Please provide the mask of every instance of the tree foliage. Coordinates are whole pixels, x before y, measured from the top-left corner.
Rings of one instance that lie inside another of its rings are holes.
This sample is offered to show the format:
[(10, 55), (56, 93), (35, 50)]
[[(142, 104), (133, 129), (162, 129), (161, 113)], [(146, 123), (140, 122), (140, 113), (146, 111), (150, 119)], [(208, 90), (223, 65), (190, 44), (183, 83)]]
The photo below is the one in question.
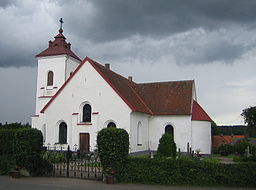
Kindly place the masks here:
[(213, 120), (211, 123), (211, 130), (212, 136), (216, 135), (220, 135), (221, 133), (219, 128), (215, 122)]
[(247, 133), (249, 136), (256, 137), (256, 106), (252, 107), (250, 107), (243, 110), (241, 115), (243, 116), (244, 120), (247, 125)]

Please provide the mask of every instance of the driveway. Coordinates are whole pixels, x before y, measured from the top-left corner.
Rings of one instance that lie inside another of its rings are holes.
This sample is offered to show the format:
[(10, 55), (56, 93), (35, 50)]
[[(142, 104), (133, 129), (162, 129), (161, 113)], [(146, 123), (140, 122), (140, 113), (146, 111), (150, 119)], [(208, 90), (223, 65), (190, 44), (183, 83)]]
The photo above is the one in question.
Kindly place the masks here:
[[(208, 187), (184, 187), (165, 186), (151, 185), (129, 184), (121, 184), (107, 185), (100, 181), (96, 181), (79, 179), (66, 178), (38, 177), (25, 177), (17, 179), (10, 178), (9, 176), (0, 176), (0, 190), (129, 190), (168, 190), (223, 190), (231, 190), (246, 189), (244, 188), (224, 188), (216, 187), (218, 188)], [(245, 188), (248, 190), (250, 188)]]

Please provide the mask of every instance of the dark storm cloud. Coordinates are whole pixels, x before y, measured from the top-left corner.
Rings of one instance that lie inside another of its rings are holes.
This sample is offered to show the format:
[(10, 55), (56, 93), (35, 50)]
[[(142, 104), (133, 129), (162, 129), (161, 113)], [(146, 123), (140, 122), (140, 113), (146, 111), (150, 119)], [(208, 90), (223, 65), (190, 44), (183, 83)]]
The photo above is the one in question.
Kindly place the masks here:
[[(52, 39), (53, 36), (45, 35), (54, 29), (57, 33), (58, 27), (58, 17), (64, 17), (64, 32), (69, 41), (72, 38), (76, 40), (71, 40), (72, 46), (77, 49), (82, 49), (85, 44), (90, 44), (92, 49), (103, 44), (106, 48), (100, 52), (96, 49), (95, 53), (107, 55), (110, 50), (108, 43), (120, 41), (120, 46), (126, 47), (130, 37), (139, 36), (145, 39), (164, 40), (171, 36), (198, 28), (202, 28), (206, 31), (213, 31), (224, 28), (232, 32), (228, 27), (242, 27), (254, 30), (256, 11), (256, 0), (213, 0), (138, 0), (76, 0), (72, 1), (66, 0), (46, 1), (26, 1), (4, 0), (0, 0), (0, 9), (3, 8), (0, 12), (0, 23), (2, 27), (0, 31), (0, 67), (17, 66), (31, 66), (35, 64), (34, 55), (47, 48), (47, 41)], [(211, 42), (207, 47), (201, 46), (194, 53), (185, 47), (178, 49), (183, 53), (181, 58), (176, 56), (180, 55), (171, 49), (176, 60), (180, 63), (191, 63), (189, 59), (197, 61), (201, 63), (223, 60), (229, 62), (241, 56), (246, 50), (242, 43), (228, 43), (228, 48), (224, 49), (221, 43), (217, 45)], [(149, 48), (144, 46), (137, 46), (132, 45), (134, 49), (141, 47), (138, 51), (133, 54), (129, 54), (131, 50), (123, 50), (123, 57), (136, 56), (139, 52), (146, 57), (149, 55), (143, 50)], [(165, 43), (166, 48), (160, 44), (157, 50), (162, 52), (166, 52), (167, 57), (170, 53), (165, 50), (168, 50), (168, 42)], [(116, 51), (113, 56), (120, 54), (120, 48), (116, 48)], [(256, 46), (254, 41), (249, 42), (252, 48)], [(79, 52), (83, 56), (87, 55), (88, 51)], [(193, 46), (193, 42), (187, 45)], [(15, 5), (8, 8), (6, 8), (11, 5)], [(55, 24), (52, 20), (56, 20)]]
[[(81, 36), (85, 36), (91, 40), (96, 41), (106, 41), (120, 39), (134, 34), (147, 35), (155, 37), (161, 37), (175, 33), (189, 30), (193, 28), (202, 27), (213, 30), (214, 29), (232, 24), (244, 25), (249, 23), (254, 26), (256, 13), (256, 1), (254, 0), (243, 1), (239, 0), (213, 0), (170, 0), (132, 0), (128, 1), (108, 0), (90, 0), (88, 4), (81, 7), (81, 1), (75, 1), (75, 3), (68, 1), (63, 6), (63, 14), (68, 12), (71, 16), (66, 19), (71, 21), (66, 24), (78, 29), (76, 33)], [(88, 13), (91, 9), (93, 13)], [(88, 23), (87, 19), (91, 19)]]
[(8, 67), (15, 66), (13, 67), (31, 66), (37, 66), (35, 65), (35, 61), (34, 59), (35, 53), (33, 50), (27, 49), (22, 49), (22, 47), (16, 48), (11, 48), (5, 47), (0, 45), (0, 57), (1, 55), (0, 62), (0, 68), (3, 67)]
[(189, 44), (185, 44), (188, 46), (186, 47), (177, 47), (177, 49), (173, 51), (173, 54), (176, 61), (179, 64), (185, 65), (186, 64), (198, 64), (211, 63), (215, 61), (218, 61), (230, 64), (232, 64), (234, 60), (241, 58), (241, 57), (245, 52), (245, 51), (249, 49), (248, 47), (245, 47), (240, 44), (238, 45), (225, 40), (219, 40), (221, 41), (216, 40), (218, 41), (210, 41), (202, 45)]
[(4, 8), (9, 6), (10, 5), (15, 3), (17, 1), (15, 0), (1, 0), (0, 3), (0, 8)]

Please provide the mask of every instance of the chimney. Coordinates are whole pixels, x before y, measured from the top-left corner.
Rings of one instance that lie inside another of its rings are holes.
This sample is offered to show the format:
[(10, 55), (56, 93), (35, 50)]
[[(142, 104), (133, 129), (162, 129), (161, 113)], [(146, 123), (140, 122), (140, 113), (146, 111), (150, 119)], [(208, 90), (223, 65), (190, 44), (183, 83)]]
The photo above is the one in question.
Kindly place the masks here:
[(132, 76), (128, 76), (128, 80), (133, 81), (132, 78)]
[(67, 45), (69, 50), (70, 48), (71, 50), (71, 43), (69, 43)]
[(52, 41), (49, 41), (49, 47), (52, 47)]
[(105, 64), (105, 68), (110, 69), (110, 65), (111, 64), (107, 63)]

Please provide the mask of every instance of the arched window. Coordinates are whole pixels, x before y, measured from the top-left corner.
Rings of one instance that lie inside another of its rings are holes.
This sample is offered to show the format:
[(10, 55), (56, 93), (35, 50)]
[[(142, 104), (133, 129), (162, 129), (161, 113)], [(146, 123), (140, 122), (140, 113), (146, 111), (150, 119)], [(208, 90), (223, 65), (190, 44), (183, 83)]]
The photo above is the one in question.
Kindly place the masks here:
[(65, 122), (61, 122), (59, 126), (59, 143), (62, 144), (66, 144), (67, 142), (67, 124)]
[(171, 134), (174, 138), (174, 131), (173, 126), (169, 124), (170, 125), (166, 125), (165, 129), (165, 133)]
[(85, 104), (83, 107), (83, 113), (82, 122), (91, 122), (91, 106), (89, 104)]
[(51, 71), (48, 72), (47, 81), (47, 86), (53, 86), (53, 81), (54, 73)]
[(137, 128), (137, 145), (141, 146), (142, 144), (142, 130), (141, 132), (142, 129), (141, 122), (139, 122)]
[(113, 122), (109, 122), (107, 126), (107, 128), (116, 128), (116, 124)]

